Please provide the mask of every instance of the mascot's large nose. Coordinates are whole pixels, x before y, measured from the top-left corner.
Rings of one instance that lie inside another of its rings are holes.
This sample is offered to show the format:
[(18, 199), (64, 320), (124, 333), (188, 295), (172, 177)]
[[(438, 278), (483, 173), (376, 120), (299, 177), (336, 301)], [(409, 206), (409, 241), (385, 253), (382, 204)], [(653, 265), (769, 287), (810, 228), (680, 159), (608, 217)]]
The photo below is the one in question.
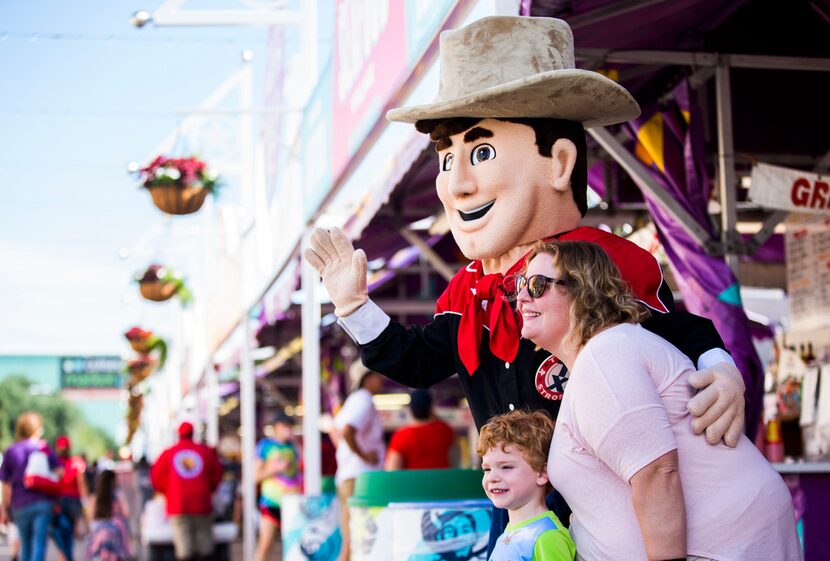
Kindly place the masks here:
[(452, 196), (462, 198), (475, 194), (477, 191), (477, 185), (472, 174), (469, 166), (458, 160), (449, 172), (448, 191)]

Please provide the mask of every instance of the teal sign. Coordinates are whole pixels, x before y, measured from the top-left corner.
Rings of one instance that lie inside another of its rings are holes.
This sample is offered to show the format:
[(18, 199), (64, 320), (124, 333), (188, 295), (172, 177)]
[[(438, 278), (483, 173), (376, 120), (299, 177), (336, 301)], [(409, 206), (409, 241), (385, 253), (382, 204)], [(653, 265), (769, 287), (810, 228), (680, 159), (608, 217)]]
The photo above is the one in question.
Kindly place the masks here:
[(61, 357), (59, 361), (60, 367), (60, 382), (62, 388), (119, 388), (122, 384), (122, 374), (123, 362), (119, 356), (93, 356), (91, 357)]

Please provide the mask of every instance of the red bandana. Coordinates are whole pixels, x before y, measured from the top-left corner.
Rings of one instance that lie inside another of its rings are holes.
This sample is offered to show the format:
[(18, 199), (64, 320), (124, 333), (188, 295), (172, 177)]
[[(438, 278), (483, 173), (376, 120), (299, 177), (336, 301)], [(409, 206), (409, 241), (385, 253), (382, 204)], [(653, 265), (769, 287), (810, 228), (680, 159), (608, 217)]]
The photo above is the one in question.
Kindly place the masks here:
[[(512, 362), (518, 353), (521, 326), (516, 312), (502, 296), (500, 288), (504, 275), (500, 274), (483, 275), (481, 262), (477, 261), (465, 270), (474, 274), (466, 280), (469, 284), (463, 296), (464, 302), (458, 307), (461, 314), (458, 336), (459, 355), (469, 374), (473, 375), (480, 363), (479, 350), (484, 326), (488, 326), (490, 330), (489, 346), (492, 354), (504, 362)], [(521, 259), (508, 271), (508, 275), (513, 274), (522, 268), (525, 260)]]

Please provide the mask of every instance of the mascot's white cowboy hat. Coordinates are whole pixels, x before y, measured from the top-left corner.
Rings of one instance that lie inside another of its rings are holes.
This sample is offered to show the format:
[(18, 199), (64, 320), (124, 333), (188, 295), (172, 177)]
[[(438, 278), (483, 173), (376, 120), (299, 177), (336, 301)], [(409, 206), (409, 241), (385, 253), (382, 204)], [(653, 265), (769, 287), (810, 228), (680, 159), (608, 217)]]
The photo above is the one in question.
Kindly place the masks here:
[(558, 19), (510, 16), (494, 16), (480, 19), (460, 29), (441, 32), (440, 40), (440, 81), (437, 99), (430, 104), (392, 109), (387, 114), (388, 120), (413, 123), (419, 120), (459, 117), (497, 118), (512, 117), (556, 118), (580, 122), (587, 128), (624, 122), (637, 117), (641, 113), (638, 104), (626, 89), (599, 73), (575, 68), (572, 31), (566, 22)]

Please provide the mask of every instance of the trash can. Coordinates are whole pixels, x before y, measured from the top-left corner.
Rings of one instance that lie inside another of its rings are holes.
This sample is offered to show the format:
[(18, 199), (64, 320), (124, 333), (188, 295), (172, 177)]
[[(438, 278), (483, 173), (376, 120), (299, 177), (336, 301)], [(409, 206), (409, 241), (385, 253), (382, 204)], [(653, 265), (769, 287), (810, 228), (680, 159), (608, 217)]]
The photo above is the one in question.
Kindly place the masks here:
[(391, 515), (394, 540), (392, 550), (391, 561), (485, 561), (487, 550), (492, 512), (492, 503), (486, 499), (469, 500), (401, 503), (389, 503), (388, 510)]
[[(446, 469), (442, 470), (412, 470), (367, 472), (357, 477), (354, 496), (349, 499), (352, 561), (393, 561), (393, 551), (415, 551), (419, 543), (425, 547), (447, 539), (452, 541), (439, 546), (449, 551), (457, 550), (464, 554), (478, 553), (477, 548), (466, 549), (459, 544), (470, 542), (479, 543), (478, 534), (483, 533), (485, 550), (479, 555), (482, 559), (486, 552), (486, 544), (489, 531), (490, 505), (481, 486), (481, 472), (477, 470)], [(430, 520), (434, 513), (437, 517), (431, 526), (440, 530), (426, 530), (427, 541), (423, 543), (422, 519), (425, 514)], [(471, 509), (477, 511), (469, 518), (456, 519), (456, 511)], [(428, 561), (439, 561), (434, 548)], [(456, 561), (477, 558), (473, 555), (469, 557), (447, 558)], [(394, 514), (390, 506), (401, 502), (407, 506), (395, 508)], [(395, 524), (393, 515), (409, 521)], [(453, 532), (463, 533), (459, 539), (451, 538)], [(455, 550), (449, 543), (460, 545)], [(400, 561), (406, 561), (410, 557), (400, 557)], [(468, 502), (478, 498), (474, 505)]]
[(314, 496), (297, 494), (283, 496), (281, 508), (283, 525), (281, 531), (283, 552), (282, 557), (283, 561), (336, 561), (340, 552), (342, 540), (339, 525), (339, 505), (335, 492), (333, 478), (323, 478), (322, 494)]

